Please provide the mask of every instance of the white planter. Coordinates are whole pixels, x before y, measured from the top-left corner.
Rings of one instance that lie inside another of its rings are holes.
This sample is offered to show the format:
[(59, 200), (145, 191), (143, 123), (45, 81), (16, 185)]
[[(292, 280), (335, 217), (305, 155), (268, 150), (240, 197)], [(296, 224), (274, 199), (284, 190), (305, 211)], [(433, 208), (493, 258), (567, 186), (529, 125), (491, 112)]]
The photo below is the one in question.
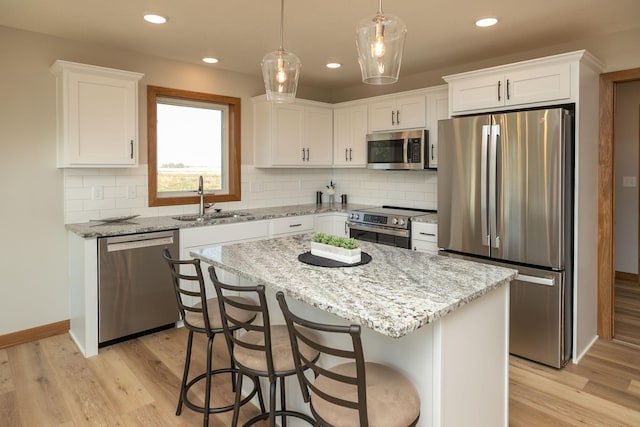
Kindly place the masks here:
[(317, 256), (349, 264), (353, 264), (361, 262), (361, 248), (352, 249), (348, 249), (311, 241), (311, 254)]

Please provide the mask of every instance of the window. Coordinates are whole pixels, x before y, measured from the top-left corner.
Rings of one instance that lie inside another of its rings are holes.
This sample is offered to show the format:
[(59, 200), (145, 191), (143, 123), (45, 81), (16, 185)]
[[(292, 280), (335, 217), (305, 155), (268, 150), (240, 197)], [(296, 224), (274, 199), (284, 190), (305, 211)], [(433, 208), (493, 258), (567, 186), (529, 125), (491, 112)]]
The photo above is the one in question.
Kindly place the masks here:
[(147, 86), (149, 206), (160, 206), (199, 203), (199, 198), (196, 193), (199, 176), (203, 176), (205, 195), (205, 202), (234, 201), (240, 200), (240, 99), (231, 97), (152, 86)]

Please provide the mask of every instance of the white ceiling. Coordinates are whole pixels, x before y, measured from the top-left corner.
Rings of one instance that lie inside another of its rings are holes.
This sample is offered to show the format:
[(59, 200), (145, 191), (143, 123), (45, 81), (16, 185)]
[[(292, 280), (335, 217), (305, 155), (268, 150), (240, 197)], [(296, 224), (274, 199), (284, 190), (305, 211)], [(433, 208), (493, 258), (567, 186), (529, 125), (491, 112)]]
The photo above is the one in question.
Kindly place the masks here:
[[(220, 63), (210, 66), (260, 76), (260, 62), (264, 54), (279, 47), (280, 0), (0, 0), (0, 25), (120, 48), (186, 62), (200, 63), (202, 56), (220, 57)], [(640, 0), (385, 0), (383, 4), (384, 13), (398, 16), (405, 21), (408, 31), (401, 76), (480, 60), (484, 57), (495, 57), (596, 36), (640, 27)], [(299, 56), (302, 62), (301, 84), (334, 89), (359, 84), (360, 78), (354, 40), (355, 26), (361, 19), (375, 14), (379, 3), (375, 0), (286, 0), (285, 6), (284, 48)], [(476, 18), (490, 15), (500, 17), (500, 23), (493, 28), (479, 29), (473, 25)], [(141, 19), (146, 11), (168, 16), (168, 23), (159, 26), (147, 23)], [(329, 70), (323, 65), (328, 62), (340, 62), (344, 66), (337, 70)]]

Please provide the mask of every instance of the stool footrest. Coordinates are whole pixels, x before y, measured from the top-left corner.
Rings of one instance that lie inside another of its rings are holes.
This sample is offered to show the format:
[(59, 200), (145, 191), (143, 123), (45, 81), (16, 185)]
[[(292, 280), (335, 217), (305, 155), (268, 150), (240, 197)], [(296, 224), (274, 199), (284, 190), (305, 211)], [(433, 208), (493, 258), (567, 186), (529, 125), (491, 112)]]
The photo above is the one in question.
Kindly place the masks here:
[[(293, 417), (301, 419), (307, 422), (311, 425), (315, 425), (316, 423), (313, 418), (312, 418), (306, 414), (299, 412), (287, 410), (279, 410), (275, 412), (275, 417), (280, 417), (283, 415), (287, 417)], [(247, 427), (252, 425), (261, 420), (267, 419), (271, 412), (267, 412), (258, 415), (252, 418), (243, 424), (243, 427)]]
[[(189, 381), (186, 385), (182, 393), (182, 399), (185, 406), (194, 411), (204, 413), (205, 409), (203, 405), (198, 405), (190, 401), (188, 397), (188, 393), (191, 387), (203, 380), (206, 379), (206, 373), (202, 373)], [(240, 405), (241, 406), (247, 403), (255, 396), (258, 391), (259, 383), (258, 379), (250, 377), (254, 383), (254, 386), (251, 392), (241, 400)], [(240, 371), (236, 368), (221, 368), (210, 371), (212, 379), (215, 375), (222, 374), (233, 374), (240, 375)], [(234, 404), (233, 400), (230, 404), (218, 407), (209, 407), (209, 414), (215, 414), (234, 410)], [(231, 385), (235, 387), (233, 380)]]

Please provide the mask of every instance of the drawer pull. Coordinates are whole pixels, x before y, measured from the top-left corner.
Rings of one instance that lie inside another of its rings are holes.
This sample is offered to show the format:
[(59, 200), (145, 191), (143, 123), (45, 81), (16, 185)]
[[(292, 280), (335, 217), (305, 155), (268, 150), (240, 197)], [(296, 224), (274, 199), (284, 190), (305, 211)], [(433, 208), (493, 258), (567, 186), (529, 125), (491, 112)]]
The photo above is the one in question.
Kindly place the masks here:
[(299, 227), (303, 225), (300, 223), (297, 224), (290, 224), (289, 227), (291, 228), (295, 227)]
[(420, 235), (422, 235), (434, 237), (437, 235), (434, 233), (419, 232)]

